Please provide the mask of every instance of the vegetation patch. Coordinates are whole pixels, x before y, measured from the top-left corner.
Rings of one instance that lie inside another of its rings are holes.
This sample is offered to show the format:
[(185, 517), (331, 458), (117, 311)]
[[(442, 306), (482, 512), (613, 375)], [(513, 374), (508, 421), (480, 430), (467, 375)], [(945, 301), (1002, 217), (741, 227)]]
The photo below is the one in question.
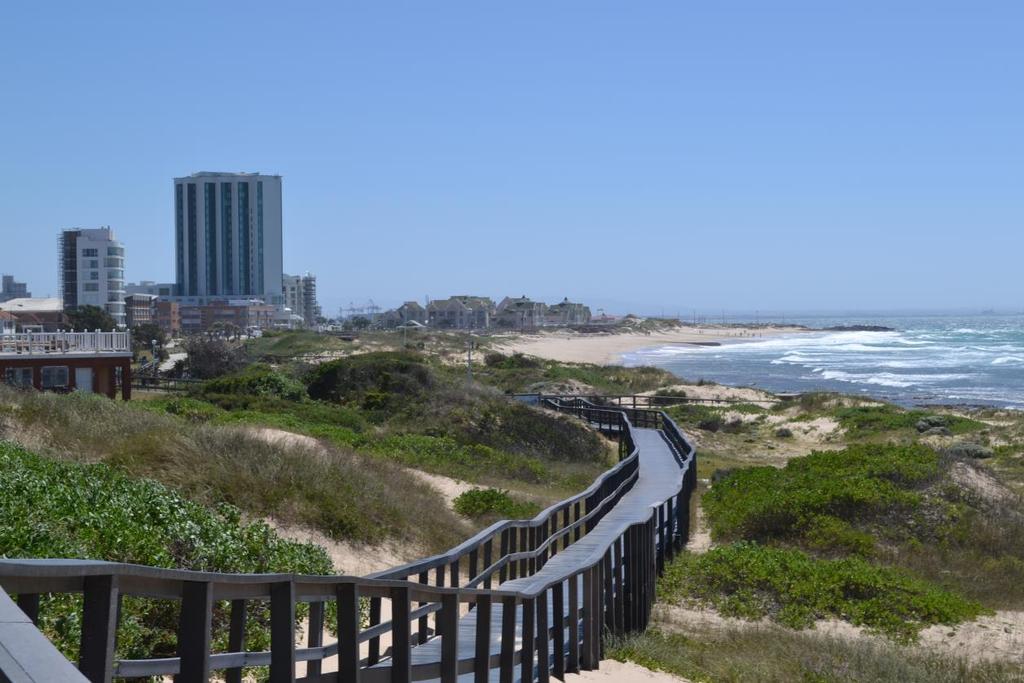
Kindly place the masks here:
[(489, 488), (487, 489), (474, 489), (463, 493), (456, 498), (453, 504), (455, 511), (467, 517), (474, 518), (496, 517), (506, 519), (529, 519), (534, 517), (542, 510), (536, 503), (521, 501), (514, 498), (505, 490)]
[(670, 565), (658, 586), (659, 596), (671, 602), (693, 600), (713, 606), (724, 615), (752, 619), (767, 617), (796, 629), (811, 627), (816, 619), (839, 618), (905, 642), (913, 641), (921, 627), (933, 624), (953, 624), (973, 619), (985, 612), (980, 605), (913, 576), (903, 570), (875, 565), (855, 556), (833, 560), (815, 558), (799, 550), (769, 547), (750, 542), (740, 542), (713, 549), (702, 555), (684, 555)]
[(860, 682), (883, 683), (997, 683), (1022, 679), (1021, 669), (1018, 665), (995, 662), (971, 662), (962, 657), (918, 651), (898, 645), (864, 639), (852, 640), (819, 635), (812, 632), (795, 632), (778, 628), (759, 628), (717, 632), (695, 636), (649, 629), (644, 633), (608, 643), (608, 656), (619, 661), (631, 661), (650, 669), (665, 671), (696, 682), (709, 683), (720, 681), (770, 683), (819, 683)]
[(969, 433), (984, 428), (984, 423), (965, 417), (953, 415), (941, 415), (919, 410), (904, 410), (892, 405), (885, 405), (842, 407), (835, 410), (834, 415), (852, 438), (860, 438), (873, 436), (884, 433), (905, 430), (926, 431), (918, 427), (919, 423), (928, 424), (927, 428), (947, 429), (950, 434), (957, 435)]
[[(262, 522), (243, 523), (238, 507), (223, 505), (211, 510), (190, 501), (159, 483), (144, 479), (131, 479), (103, 464), (88, 465), (50, 460), (0, 440), (0, 557), (94, 559), (210, 572), (331, 574), (335, 571), (326, 552), (317, 546), (284, 540)], [(134, 658), (173, 656), (176, 650), (177, 602), (126, 597), (118, 637), (118, 656)], [(76, 659), (81, 625), (80, 597), (45, 597), (41, 610), (43, 631), (71, 658)], [(254, 603), (250, 613), (249, 646), (259, 650), (269, 645), (269, 609)], [(214, 638), (218, 647), (226, 647), (228, 610), (225, 604), (217, 603), (214, 616)]]

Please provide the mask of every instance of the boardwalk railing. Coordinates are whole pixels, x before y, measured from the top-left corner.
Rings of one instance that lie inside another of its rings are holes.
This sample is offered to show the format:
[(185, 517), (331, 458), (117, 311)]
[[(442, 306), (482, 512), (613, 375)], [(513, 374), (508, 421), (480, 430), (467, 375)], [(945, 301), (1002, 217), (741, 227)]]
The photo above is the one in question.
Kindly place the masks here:
[(93, 332), (85, 332), (21, 333), (0, 335), (0, 354), (5, 355), (93, 354), (130, 354), (132, 350), (130, 332), (120, 332), (116, 331), (104, 332), (98, 330)]
[[(695, 450), (665, 413), (635, 409), (609, 409), (578, 398), (544, 397), (543, 406), (585, 419), (620, 437), (624, 449), (620, 461), (583, 492), (549, 507), (531, 520), (500, 521), (447, 552), (366, 577), (292, 575), (236, 575), (162, 569), (96, 561), (66, 560), (0, 560), (0, 681), (87, 681), (105, 683), (113, 679), (173, 675), (179, 683), (206, 681), (215, 673), (229, 683), (240, 683), (244, 667), (269, 667), (270, 682), (317, 681), (357, 682), (438, 680), (451, 683), (466, 673), (476, 682), (547, 681), (564, 673), (597, 668), (602, 655), (602, 635), (642, 631), (650, 618), (656, 575), (687, 540), (690, 500), (696, 481)], [(121, 601), (126, 595), (180, 601), (177, 656), (145, 660), (118, 660), (115, 655)], [(82, 593), (81, 639), (77, 669), (36, 630), (42, 594)], [(634, 434), (640, 428), (660, 430), (659, 451), (647, 457), (674, 458), (671, 470), (679, 472), (664, 500), (633, 502), (627, 515), (616, 507), (638, 482), (641, 457)], [(246, 647), (246, 606), (255, 601), (270, 604), (270, 650), (253, 652)], [(227, 651), (211, 653), (214, 604), (230, 610)], [(297, 644), (295, 609), (301, 602), (310, 605), (305, 645)], [(328, 604), (335, 603), (337, 641), (323, 644), (323, 628)], [(306, 662), (304, 677), (296, 678), (296, 662)], [(363, 618), (362, 602), (368, 602), (369, 620)], [(323, 672), (326, 658), (337, 671)], [(16, 607), (6, 593), (17, 594)]]

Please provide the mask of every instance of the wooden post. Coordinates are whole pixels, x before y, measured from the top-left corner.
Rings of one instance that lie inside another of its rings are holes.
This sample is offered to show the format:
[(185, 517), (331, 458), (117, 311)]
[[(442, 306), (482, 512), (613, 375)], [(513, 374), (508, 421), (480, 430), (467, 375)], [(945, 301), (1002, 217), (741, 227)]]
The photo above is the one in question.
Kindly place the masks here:
[(568, 619), (569, 631), (568, 650), (566, 668), (566, 673), (578, 673), (580, 669), (580, 615), (579, 611), (580, 575), (576, 574), (571, 576), (569, 580), (568, 601)]
[(270, 683), (295, 683), (295, 586), (290, 580), (271, 584), (271, 660), (269, 676)]
[[(483, 555), (483, 570), (489, 569), (493, 562), (492, 556), (493, 552), (493, 538), (489, 538), (484, 544)], [(492, 587), (492, 579), (493, 573), (488, 573), (484, 581), (484, 588), (490, 590)]]
[(674, 507), (675, 497), (670, 497), (667, 502), (666, 519), (666, 523), (668, 527), (667, 534), (668, 542), (665, 549), (666, 553), (666, 560), (670, 563), (673, 559), (675, 554), (677, 539), (676, 531), (673, 527), (676, 519)]
[[(510, 552), (509, 545), (509, 531), (506, 529), (501, 532), (499, 548), (500, 556), (502, 558), (506, 558)], [(503, 583), (507, 580), (509, 569), (507, 565), (501, 567), (499, 571), (499, 583)]]
[(108, 683), (112, 678), (119, 603), (118, 576), (87, 576), (83, 582), (84, 596), (79, 661), (79, 670), (92, 683)]
[(522, 603), (522, 623), (521, 674), (521, 683), (532, 683), (534, 679), (534, 661), (536, 650), (536, 643), (535, 639), (536, 625), (535, 621), (536, 613), (536, 599), (524, 599)]
[(337, 607), (337, 625), (339, 649), (338, 654), (338, 677), (339, 683), (358, 683), (360, 676), (359, 636), (360, 626), (360, 606), (358, 587), (353, 583), (338, 584), (336, 591)]
[(209, 656), (210, 652), (213, 600), (212, 595), (212, 583), (185, 581), (182, 585), (182, 597), (178, 631), (178, 651), (180, 658), (180, 672), (175, 679), (176, 683), (207, 683), (210, 676)]
[[(309, 608), (307, 642), (308, 647), (313, 648), (321, 647), (323, 643), (324, 613), (324, 602), (317, 601), (309, 603)], [(322, 671), (322, 659), (310, 660), (307, 664), (306, 677), (309, 682), (318, 681)]]
[(537, 643), (537, 676), (539, 683), (548, 683), (550, 679), (549, 673), (550, 669), (549, 634), (548, 605), (547, 590), (538, 595), (536, 599)]
[[(424, 615), (419, 618), (417, 628), (417, 639), (419, 644), (427, 643), (429, 635), (428, 616)], [(429, 571), (423, 571), (418, 575), (418, 580), (421, 585), (429, 585)], [(425, 607), (428, 603), (421, 601), (417, 603), (417, 607)]]
[[(229, 652), (245, 652), (245, 635), (247, 616), (245, 599), (236, 599), (231, 602), (228, 648)], [(225, 683), (242, 683), (242, 666), (225, 671)]]
[[(369, 626), (372, 627), (381, 623), (381, 598), (377, 597), (370, 598), (369, 621)], [(372, 666), (380, 662), (380, 637), (375, 637), (370, 639), (368, 647), (368, 665)]]
[(474, 669), (474, 683), (488, 683), (489, 680), (492, 603), (490, 595), (480, 595), (477, 599), (475, 608), (476, 618), (476, 623)]
[(583, 572), (583, 598), (584, 602), (583, 623), (583, 642), (580, 659), (580, 667), (584, 670), (592, 670), (596, 668), (593, 654), (595, 649), (594, 643), (598, 635), (596, 631), (594, 615), (595, 607), (593, 598), (595, 579), (595, 573), (593, 569), (588, 569)]
[(552, 673), (557, 680), (564, 680), (565, 668), (565, 598), (564, 583), (560, 582), (552, 588), (552, 605), (553, 631), (552, 648), (553, 660)]
[(38, 625), (39, 610), (40, 598), (39, 594), (21, 593), (17, 597), (17, 605), (21, 610), (34, 624)]
[(502, 597), (502, 628), (500, 658), (500, 683), (513, 683), (514, 677), (514, 660), (516, 641), (516, 626), (517, 620), (516, 597)]
[(412, 640), (410, 617), (411, 607), (409, 587), (394, 587), (390, 591), (392, 615), (391, 619), (392, 627), (392, 651), (391, 682), (396, 683), (410, 683), (412, 678), (411, 671), (411, 638)]
[(443, 625), (442, 629), (441, 658), (441, 683), (457, 683), (458, 675), (458, 642), (459, 600), (457, 593), (443, 595), (441, 600), (442, 606), (440, 614), (440, 618)]
[(614, 627), (613, 632), (617, 635), (623, 635), (625, 631), (624, 624), (624, 611), (625, 599), (623, 587), (623, 540), (621, 536), (614, 541), (613, 550), (615, 563), (613, 580), (614, 602)]

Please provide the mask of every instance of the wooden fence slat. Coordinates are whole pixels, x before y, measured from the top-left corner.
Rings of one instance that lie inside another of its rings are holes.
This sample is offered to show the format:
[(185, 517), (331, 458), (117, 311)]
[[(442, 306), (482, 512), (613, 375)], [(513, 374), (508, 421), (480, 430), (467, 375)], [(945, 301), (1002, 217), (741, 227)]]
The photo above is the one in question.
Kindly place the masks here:
[(270, 683), (295, 683), (295, 585), (290, 580), (271, 584), (271, 660), (269, 676)]
[(474, 666), (474, 683), (489, 683), (489, 674), (492, 604), (490, 595), (482, 595), (478, 597), (475, 609), (476, 615), (476, 622)]
[[(229, 623), (228, 652), (245, 652), (245, 634), (247, 617), (246, 600), (240, 599), (231, 601)], [(225, 683), (242, 683), (242, 666), (224, 671)]]
[(178, 651), (180, 658), (180, 672), (175, 679), (176, 683), (207, 683), (210, 676), (210, 668), (209, 659), (211, 640), (213, 600), (211, 583), (187, 581), (182, 584), (182, 596), (178, 630)]
[(441, 683), (457, 683), (458, 675), (458, 663), (459, 657), (458, 646), (459, 596), (455, 594), (444, 594), (441, 599), (442, 606), (440, 614), (440, 619), (443, 625), (442, 629), (441, 662)]
[(338, 677), (339, 683), (358, 683), (360, 676), (360, 661), (358, 640), (361, 620), (359, 594), (358, 587), (353, 583), (343, 583), (338, 585), (336, 590), (337, 610), (337, 626), (339, 650), (338, 655)]
[(517, 620), (516, 597), (502, 597), (502, 624), (500, 658), (500, 672), (499, 679), (500, 683), (514, 683), (514, 660), (516, 641), (516, 626)]
[(411, 664), (411, 643), (412, 639), (410, 617), (411, 608), (410, 591), (408, 587), (395, 587), (390, 590), (391, 601), (392, 643), (391, 676), (392, 683), (410, 683), (412, 679)]
[(83, 581), (84, 599), (79, 661), (79, 670), (92, 683), (107, 683), (112, 679), (118, 615), (118, 578), (114, 576), (86, 576)]

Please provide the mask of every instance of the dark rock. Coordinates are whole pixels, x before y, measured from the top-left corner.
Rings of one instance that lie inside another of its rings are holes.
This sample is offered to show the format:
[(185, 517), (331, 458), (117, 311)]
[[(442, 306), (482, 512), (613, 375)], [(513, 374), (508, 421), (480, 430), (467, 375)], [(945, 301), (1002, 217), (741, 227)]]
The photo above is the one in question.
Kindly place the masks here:
[(787, 427), (780, 427), (774, 431), (775, 437), (784, 438), (789, 438), (793, 437), (793, 433), (791, 429)]
[(946, 427), (939, 426), (941, 427), (933, 427), (921, 433), (923, 437), (924, 436), (951, 436), (950, 430)]
[(994, 453), (990, 448), (980, 444), (969, 442), (962, 442), (953, 445), (943, 451), (945, 455), (956, 458), (984, 459), (993, 457)]
[(944, 416), (938, 415), (922, 417), (916, 424), (917, 431), (923, 433), (935, 428), (947, 428), (948, 422)]

